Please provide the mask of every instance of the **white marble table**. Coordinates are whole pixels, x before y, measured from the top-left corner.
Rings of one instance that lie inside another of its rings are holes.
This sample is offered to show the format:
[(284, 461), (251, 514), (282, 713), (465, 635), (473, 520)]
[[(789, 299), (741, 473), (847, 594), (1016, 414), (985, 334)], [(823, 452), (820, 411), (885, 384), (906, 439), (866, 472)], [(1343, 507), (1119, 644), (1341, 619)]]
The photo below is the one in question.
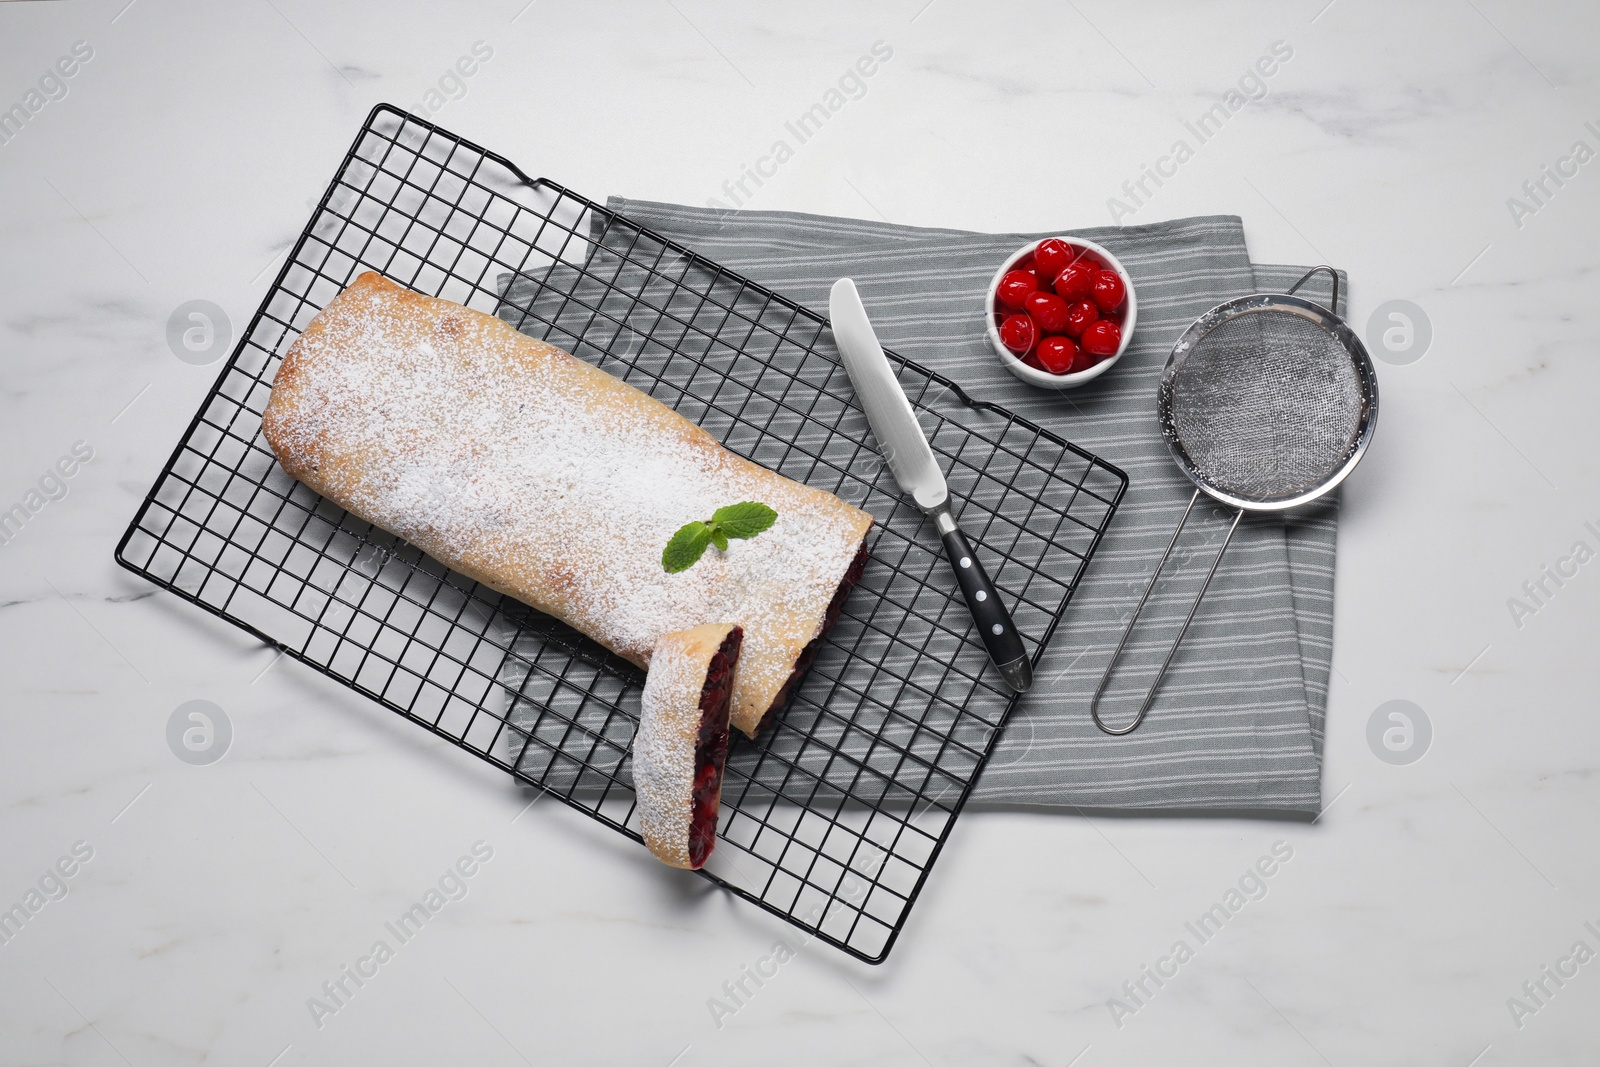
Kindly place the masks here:
[[(20, 503), (29, 521), (0, 548), (0, 908), (38, 906), (0, 948), (0, 1064), (682, 1063), (1131, 1064), (1186, 1062), (1517, 1064), (1589, 1062), (1600, 1043), (1600, 773), (1594, 663), (1600, 620), (1600, 432), (1596, 432), (1600, 166), (1572, 148), (1600, 149), (1599, 18), (1587, 5), (1352, 0), (1206, 5), (892, 3), (774, 7), (688, 0), (630, 5), (526, 2), (364, 5), (75, 0), (0, 4), (0, 108), (23, 105), (0, 143), (0, 511)], [(502, 775), (115, 567), (113, 545), (217, 371), (173, 357), (165, 322), (184, 301), (210, 299), (241, 329), (367, 110), (378, 101), (437, 109), (437, 121), (579, 190), (701, 203), (735, 182), (878, 41), (893, 57), (744, 199), (752, 205), (983, 229), (1106, 223), (1120, 197), (1126, 222), (1221, 211), (1243, 215), (1257, 260), (1335, 263), (1350, 270), (1357, 328), (1386, 300), (1413, 301), (1431, 322), (1432, 345), (1420, 361), (1380, 365), (1385, 418), (1345, 497), (1323, 816), (1315, 823), (971, 813), (959, 823), (889, 962), (876, 969), (810, 946), (727, 1013), (711, 1010), (788, 928), (768, 916), (661, 869), (632, 844), (550, 801), (533, 806)], [(182, 762), (167, 745), (168, 716), (195, 698), (223, 707), (233, 730), (226, 757), (206, 767)], [(1366, 739), (1374, 710), (1400, 698), (1424, 709), (1434, 735), (1424, 758), (1404, 766), (1379, 760)], [(390, 921), (466, 855), (465, 893), (380, 963), (367, 955)], [(1273, 73), (1181, 162), (1163, 156), (1277, 43)], [(1277, 849), (1265, 890), (1204, 941), (1188, 927)], [(307, 1003), (333, 981), (345, 982), (336, 1011), (313, 1012)], [(1169, 175), (1129, 199), (1147, 164)]]

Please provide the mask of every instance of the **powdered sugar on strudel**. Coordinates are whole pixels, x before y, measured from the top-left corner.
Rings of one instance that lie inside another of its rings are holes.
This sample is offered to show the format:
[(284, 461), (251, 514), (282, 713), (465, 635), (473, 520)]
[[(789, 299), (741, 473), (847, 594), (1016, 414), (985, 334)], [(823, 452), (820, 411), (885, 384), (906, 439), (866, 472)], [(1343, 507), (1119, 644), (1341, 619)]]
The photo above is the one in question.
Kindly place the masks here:
[[(815, 636), (872, 523), (871, 516), (830, 494), (775, 474), (724, 449), (705, 431), (630, 385), (488, 315), (410, 291), (368, 271), (316, 316), (285, 357), (262, 422), (266, 436), (287, 473), (366, 520), (406, 539), (452, 568), (561, 619), (641, 667), (661, 635), (707, 622), (737, 622), (746, 632), (732, 700), (734, 725), (751, 734)], [(678, 527), (745, 499), (763, 501), (779, 517), (767, 532), (707, 553), (689, 570), (670, 575), (661, 568), (661, 550)]]

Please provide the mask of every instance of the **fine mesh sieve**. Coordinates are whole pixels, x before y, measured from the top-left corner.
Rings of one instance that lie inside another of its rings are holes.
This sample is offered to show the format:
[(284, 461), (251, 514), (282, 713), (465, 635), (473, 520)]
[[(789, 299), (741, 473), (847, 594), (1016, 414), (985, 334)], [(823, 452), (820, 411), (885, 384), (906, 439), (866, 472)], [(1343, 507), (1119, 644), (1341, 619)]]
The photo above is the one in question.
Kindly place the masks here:
[[(1157, 413), (1169, 451), (1196, 489), (1126, 628), (1089, 706), (1099, 729), (1115, 736), (1131, 733), (1142, 722), (1245, 512), (1281, 511), (1315, 500), (1334, 488), (1355, 467), (1371, 438), (1377, 413), (1377, 388), (1373, 365), (1360, 340), (1334, 312), (1293, 294), (1319, 271), (1333, 277), (1331, 306), (1338, 307), (1338, 277), (1331, 267), (1319, 266), (1302, 277), (1287, 293), (1250, 296), (1219, 305), (1194, 322), (1179, 339), (1165, 367), (1157, 395)], [(1124, 727), (1107, 727), (1097, 708), (1138, 618), (1202, 492), (1237, 510), (1229, 531), (1134, 720)]]

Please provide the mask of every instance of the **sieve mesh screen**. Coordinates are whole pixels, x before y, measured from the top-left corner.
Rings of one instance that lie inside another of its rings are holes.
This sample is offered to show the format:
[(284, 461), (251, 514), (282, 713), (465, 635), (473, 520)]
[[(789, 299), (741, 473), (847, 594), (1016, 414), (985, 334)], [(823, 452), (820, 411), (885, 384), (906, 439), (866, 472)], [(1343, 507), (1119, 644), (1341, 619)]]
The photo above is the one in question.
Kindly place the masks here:
[(1294, 496), (1314, 489), (1341, 468), (1357, 440), (1363, 411), (1363, 393), (1355, 362), (1337, 338), (1312, 321), (1282, 307), (1251, 310), (1225, 320), (1196, 342), (1171, 378), (1170, 430), (1206, 482), (1235, 496), (1266, 501)]

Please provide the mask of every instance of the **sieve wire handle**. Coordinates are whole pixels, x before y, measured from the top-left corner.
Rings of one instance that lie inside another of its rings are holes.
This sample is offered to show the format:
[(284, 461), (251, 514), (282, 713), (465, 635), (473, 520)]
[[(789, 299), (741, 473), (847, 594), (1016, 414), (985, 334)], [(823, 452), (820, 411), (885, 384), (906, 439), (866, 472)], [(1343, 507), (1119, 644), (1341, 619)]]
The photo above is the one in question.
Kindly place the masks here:
[(1199, 608), (1244, 513), (1242, 509), (1236, 511), (1234, 519), (1179, 632), (1174, 640), (1133, 721), (1124, 727), (1114, 728), (1106, 725), (1099, 715), (1098, 706), (1138, 620), (1161, 574), (1164, 567), (1200, 496), (1200, 491), (1196, 489), (1132, 616), (1091, 700), (1090, 709), (1093, 720), (1099, 729), (1109, 735), (1122, 736), (1133, 732), (1143, 721), (1154, 700), (1160, 685)]
[(1326, 272), (1331, 279), (1332, 290), (1330, 303), (1326, 308), (1331, 315), (1338, 316), (1339, 296), (1340, 283), (1337, 271), (1329, 265), (1323, 264), (1312, 268), (1307, 272), (1287, 290), (1287, 295), (1293, 295), (1315, 275), (1321, 272)]

